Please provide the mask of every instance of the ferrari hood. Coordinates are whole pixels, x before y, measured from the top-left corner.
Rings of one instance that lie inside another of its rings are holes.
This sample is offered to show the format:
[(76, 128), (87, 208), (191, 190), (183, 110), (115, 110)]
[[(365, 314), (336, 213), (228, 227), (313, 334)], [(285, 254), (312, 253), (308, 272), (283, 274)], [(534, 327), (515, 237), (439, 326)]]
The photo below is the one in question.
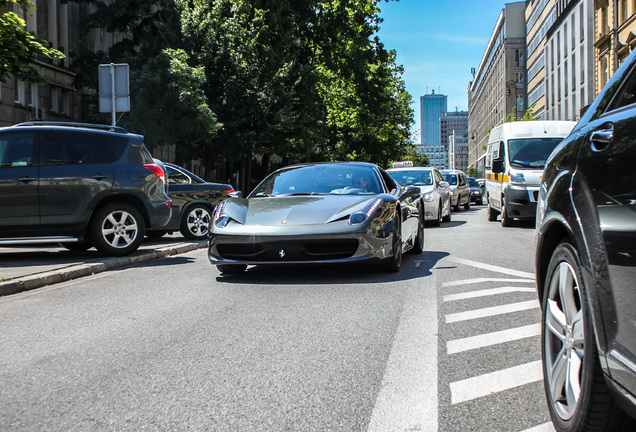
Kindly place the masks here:
[(288, 225), (286, 226), (329, 223), (344, 218), (348, 218), (350, 214), (365, 207), (371, 201), (377, 196), (343, 195), (315, 195), (310, 196), (262, 197), (249, 199), (231, 198), (225, 202), (224, 212), (237, 222), (247, 225), (273, 226)]

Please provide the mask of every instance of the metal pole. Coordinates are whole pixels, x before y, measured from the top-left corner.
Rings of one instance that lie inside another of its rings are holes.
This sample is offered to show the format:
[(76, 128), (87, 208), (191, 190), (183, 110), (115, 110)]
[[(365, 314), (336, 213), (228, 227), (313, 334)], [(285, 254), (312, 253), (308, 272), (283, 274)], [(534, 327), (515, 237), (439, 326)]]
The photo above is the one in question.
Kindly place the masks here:
[(110, 64), (111, 80), (111, 86), (112, 91), (111, 98), (111, 125), (114, 126), (116, 125), (116, 110), (115, 105), (116, 101), (115, 86), (115, 68), (113, 63)]

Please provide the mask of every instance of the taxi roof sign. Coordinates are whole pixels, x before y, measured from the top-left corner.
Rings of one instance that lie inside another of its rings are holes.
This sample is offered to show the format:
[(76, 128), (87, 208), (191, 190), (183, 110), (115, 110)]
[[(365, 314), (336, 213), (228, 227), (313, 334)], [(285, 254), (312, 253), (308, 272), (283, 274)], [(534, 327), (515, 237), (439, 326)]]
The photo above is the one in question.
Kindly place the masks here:
[(393, 162), (392, 166), (393, 168), (404, 167), (413, 167), (413, 161), (402, 161), (400, 162)]

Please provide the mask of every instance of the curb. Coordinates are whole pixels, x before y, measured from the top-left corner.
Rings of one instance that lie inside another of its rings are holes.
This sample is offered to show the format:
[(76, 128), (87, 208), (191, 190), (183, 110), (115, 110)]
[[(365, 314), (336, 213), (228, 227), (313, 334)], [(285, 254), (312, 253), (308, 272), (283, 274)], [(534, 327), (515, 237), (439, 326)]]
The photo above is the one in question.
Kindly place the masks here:
[(34, 289), (49, 285), (99, 273), (109, 270), (146, 262), (156, 259), (179, 254), (206, 247), (208, 242), (204, 240), (199, 242), (183, 243), (154, 249), (138, 251), (138, 253), (130, 256), (113, 258), (107, 258), (103, 262), (91, 263), (79, 263), (51, 271), (15, 278), (4, 282), (0, 282), (0, 296), (4, 296)]

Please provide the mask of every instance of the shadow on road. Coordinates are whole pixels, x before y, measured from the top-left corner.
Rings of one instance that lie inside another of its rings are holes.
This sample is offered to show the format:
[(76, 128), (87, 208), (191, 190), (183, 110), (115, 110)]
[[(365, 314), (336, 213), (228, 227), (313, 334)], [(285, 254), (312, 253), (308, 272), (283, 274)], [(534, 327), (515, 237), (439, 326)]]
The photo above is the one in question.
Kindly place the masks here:
[(244, 273), (236, 275), (219, 275), (216, 280), (223, 283), (276, 284), (294, 285), (306, 283), (317, 284), (375, 284), (381, 282), (396, 282), (425, 277), (431, 275), (431, 269), (443, 258), (450, 255), (446, 252), (434, 251), (425, 251), (420, 255), (404, 254), (400, 271), (396, 273), (385, 273), (379, 264), (324, 264), (306, 265), (302, 264), (250, 266)]

